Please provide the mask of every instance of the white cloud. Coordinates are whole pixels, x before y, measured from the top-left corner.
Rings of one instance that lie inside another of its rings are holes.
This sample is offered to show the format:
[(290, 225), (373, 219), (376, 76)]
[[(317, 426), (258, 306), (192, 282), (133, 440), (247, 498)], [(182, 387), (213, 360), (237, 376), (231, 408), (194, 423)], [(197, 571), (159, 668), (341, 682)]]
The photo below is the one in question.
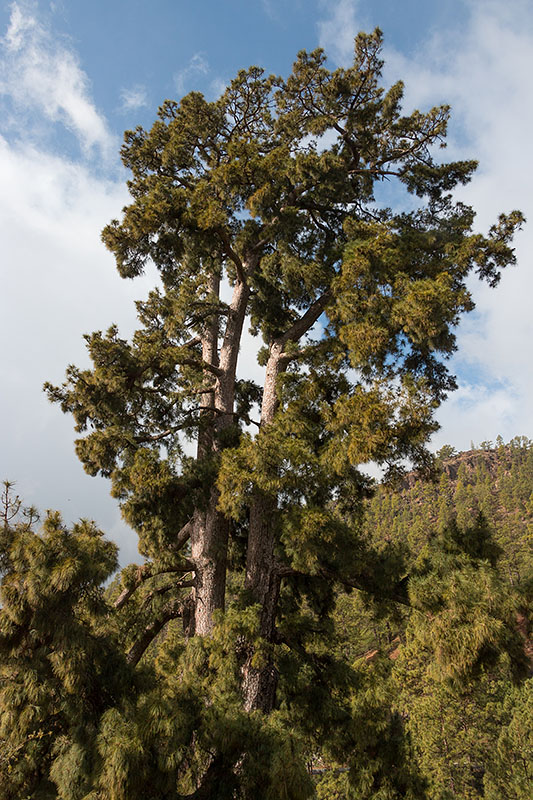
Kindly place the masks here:
[[(471, 184), (458, 192), (458, 196), (478, 211), (476, 225), (484, 233), (501, 213), (519, 207), (531, 221), (515, 239), (518, 267), (507, 269), (497, 290), (473, 282), (472, 287), (477, 305), (477, 314), (465, 320), (458, 333), (459, 351), (452, 364), (460, 376), (461, 388), (445, 405), (438, 416), (443, 424), (442, 438), (458, 447), (468, 447), (471, 439), (494, 439), (500, 432), (506, 439), (518, 434), (533, 435), (533, 375), (529, 356), (533, 332), (531, 301), (533, 290), (533, 207), (529, 177), (532, 171), (530, 133), (533, 123), (533, 85), (528, 77), (533, 71), (533, 8), (520, 0), (512, 0), (505, 4), (475, 0), (469, 3), (469, 21), (460, 29), (437, 33), (412, 60), (390, 49), (385, 54), (387, 82), (403, 78), (406, 84), (406, 112), (413, 107), (426, 108), (445, 101), (452, 105), (448, 158), (479, 158), (480, 167)], [(475, 388), (468, 376), (476, 374)]]
[(135, 325), (134, 299), (143, 298), (155, 281), (154, 275), (132, 282), (121, 280), (114, 268), (113, 259), (100, 242), (99, 231), (112, 217), (117, 217), (128, 196), (124, 185), (93, 177), (87, 165), (74, 163), (27, 145), (12, 145), (0, 136), (0, 183), (11, 188), (0, 195), (0, 238), (2, 242), (0, 312), (0, 339), (4, 344), (0, 366), (0, 417), (3, 431), (0, 458), (0, 477), (18, 480), (17, 490), (29, 504), (61, 509), (68, 523), (82, 515), (94, 519), (126, 549), (122, 558), (130, 558), (135, 537), (120, 520), (116, 503), (110, 498), (108, 481), (88, 478), (74, 454), (72, 418), (62, 415), (58, 406), (50, 406), (41, 389), (44, 380), (61, 383), (67, 363), (83, 365), (88, 361), (81, 335), (96, 329), (105, 329), (115, 321), (123, 334), (129, 336)]
[[(468, 448), (471, 440), (494, 439), (500, 432), (506, 439), (518, 434), (533, 435), (533, 374), (529, 355), (533, 333), (533, 316), (530, 309), (533, 290), (533, 205), (529, 178), (532, 171), (530, 133), (533, 126), (533, 84), (528, 78), (533, 72), (533, 7), (525, 0), (467, 0), (466, 15), (456, 27), (442, 29), (428, 37), (414, 55), (406, 56), (385, 43), (385, 84), (404, 79), (406, 88), (404, 107), (407, 113), (417, 106), (423, 110), (440, 103), (451, 103), (452, 111), (448, 149), (442, 154), (449, 159), (479, 158), (480, 167), (471, 184), (457, 194), (477, 211), (476, 227), (484, 233), (500, 214), (519, 207), (531, 221), (515, 239), (518, 267), (506, 270), (496, 291), (473, 280), (472, 287), (478, 311), (463, 322), (458, 333), (459, 350), (450, 367), (459, 374), (460, 388), (445, 404), (438, 415), (443, 429), (435, 438), (436, 447), (446, 441), (459, 448)], [(357, 0), (341, 0), (333, 5), (325, 3), (329, 16), (319, 23), (320, 43), (338, 64), (350, 60), (354, 37), (359, 29)]]
[(143, 86), (138, 84), (136, 85), (122, 90), (120, 95), (121, 99), (121, 110), (125, 112), (133, 111), (143, 107), (148, 106), (148, 100), (146, 88)]
[(261, 4), (263, 8), (265, 14), (272, 20), (277, 20), (278, 18), (277, 12), (274, 5), (273, 0), (261, 0)]
[(183, 94), (185, 90), (196, 77), (208, 75), (209, 69), (209, 64), (203, 53), (197, 52), (190, 60), (188, 65), (183, 69), (174, 75), (174, 82), (178, 93)]
[[(133, 299), (144, 295), (154, 278), (132, 284), (121, 280), (99, 239), (99, 231), (109, 219), (118, 215), (128, 196), (121, 175), (120, 183), (95, 177), (92, 171), (96, 162), (88, 158), (78, 163), (48, 152), (42, 131), (49, 132), (51, 122), (66, 126), (75, 134), (85, 155), (106, 156), (117, 147), (105, 121), (90, 99), (88, 82), (75, 53), (61, 43), (41, 22), (34, 7), (20, 2), (12, 4), (9, 26), (0, 43), (0, 109), (5, 137), (0, 133), (0, 184), (10, 189), (0, 194), (0, 238), (2, 242), (0, 312), (0, 340), (5, 343), (0, 364), (0, 418), (4, 421), (0, 465), (0, 478), (14, 479), (24, 502), (61, 510), (67, 524), (82, 516), (95, 519), (122, 547), (122, 560), (129, 560), (135, 548), (135, 536), (121, 521), (116, 501), (110, 498), (107, 480), (87, 478), (74, 454), (72, 420), (48, 403), (41, 389), (45, 380), (61, 383), (67, 363), (87, 364), (82, 335), (116, 321), (127, 336), (135, 324)], [(9, 127), (9, 112), (15, 113), (14, 125)]]
[(105, 154), (116, 150), (115, 140), (110, 132), (103, 116), (96, 108), (90, 97), (88, 78), (82, 69), (76, 54), (63, 43), (38, 19), (31, 6), (25, 3), (17, 2), (12, 4), (9, 26), (6, 34), (0, 42), (0, 94), (11, 99), (19, 113), (17, 122), (21, 122), (21, 111), (36, 112), (49, 121), (62, 123), (74, 133), (86, 153), (96, 146)]
[[(119, 183), (94, 177), (89, 160), (78, 164), (23, 142), (24, 129), (16, 144), (0, 136), (0, 182), (10, 190), (0, 194), (0, 222), (2, 289), (0, 296), (0, 337), (5, 344), (0, 362), (0, 418), (4, 421), (0, 465), (0, 477), (19, 479), (17, 490), (29, 502), (62, 509), (68, 521), (81, 515), (93, 518), (126, 548), (126, 559), (134, 557), (134, 537), (119, 520), (115, 502), (108, 497), (108, 481), (87, 478), (73, 452), (72, 420), (48, 404), (40, 388), (45, 379), (61, 383), (66, 363), (87, 363), (81, 334), (116, 323), (127, 337), (135, 326), (133, 299), (144, 297), (155, 281), (155, 275), (132, 282), (121, 281), (99, 239), (99, 230), (129, 201), (121, 178)], [(410, 61), (392, 51), (386, 53), (387, 79), (406, 78), (406, 109), (450, 100), (455, 109), (449, 152), (451, 157), (481, 156), (480, 175), (461, 194), (479, 210), (480, 227), (486, 228), (501, 210), (522, 207), (532, 222), (516, 241), (520, 265), (505, 275), (497, 291), (475, 286), (479, 314), (461, 327), (456, 369), (462, 371), (461, 389), (441, 408), (442, 431), (434, 438), (437, 447), (446, 441), (461, 449), (473, 441), (518, 434), (533, 435), (533, 373), (528, 363), (533, 331), (530, 307), (533, 294), (533, 270), (527, 270), (533, 248), (529, 143), (533, 119), (532, 85), (526, 82), (532, 71), (533, 13), (522, 0), (512, 0), (504, 7), (494, 2), (472, 3), (470, 23), (461, 30), (440, 34)], [(9, 28), (0, 45), (0, 91), (14, 102), (20, 111), (34, 113), (37, 124), (40, 119), (69, 126), (86, 150), (116, 148), (108, 126), (90, 98), (89, 84), (75, 53), (48, 30), (26, 4), (13, 4)], [(357, 3), (341, 0), (320, 27), (320, 42), (340, 62), (350, 58), (357, 26)], [(246, 334), (238, 373), (261, 380), (262, 370), (254, 361), (258, 342)], [(205, 57), (199, 52), (176, 78), (178, 90), (210, 71)], [(19, 115), (17, 133), (25, 113)]]
[(210, 83), (210, 88), (209, 95), (215, 100), (219, 99), (224, 93), (228, 87), (228, 82), (219, 77), (213, 79)]
[(525, 410), (519, 407), (520, 399), (508, 386), (485, 386), (481, 384), (473, 384), (464, 382), (443, 406), (439, 413), (441, 428), (432, 438), (432, 446), (436, 451), (445, 444), (451, 444), (459, 450), (469, 449), (472, 441), (477, 447), (480, 442), (490, 440), (494, 441), (499, 434), (505, 441), (509, 441), (515, 436), (525, 432), (516, 427), (517, 413)]
[(338, 64), (345, 64), (353, 59), (354, 45), (354, 38), (361, 29), (361, 25), (357, 21), (358, 0), (339, 0), (334, 5), (326, 0), (322, 0), (321, 5), (330, 12), (330, 16), (318, 22), (319, 43), (329, 57)]

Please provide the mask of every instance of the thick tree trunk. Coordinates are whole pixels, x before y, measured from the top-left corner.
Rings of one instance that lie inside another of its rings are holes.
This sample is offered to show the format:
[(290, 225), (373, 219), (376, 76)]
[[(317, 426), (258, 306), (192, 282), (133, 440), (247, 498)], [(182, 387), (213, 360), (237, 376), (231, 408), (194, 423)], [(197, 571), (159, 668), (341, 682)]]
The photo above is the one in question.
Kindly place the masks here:
[(228, 522), (217, 510), (218, 492), (214, 487), (211, 491), (207, 510), (196, 510), (191, 541), (191, 558), (195, 565), (194, 616), (194, 634), (203, 636), (211, 633), (214, 623), (213, 615), (216, 610), (224, 608), (226, 577), (226, 561), (228, 534)]
[[(280, 586), (280, 578), (275, 565), (274, 552), (276, 525), (276, 501), (256, 490), (253, 498), (250, 513), (250, 538), (248, 550), (246, 578), (246, 586), (254, 602), (260, 604), (260, 636), (266, 643), (273, 643), (275, 633), (275, 622)], [(247, 711), (259, 709), (266, 713), (270, 712), (274, 706), (278, 674), (272, 659), (268, 655), (266, 662), (260, 667), (254, 667), (252, 663), (254, 652), (250, 647), (243, 669), (243, 684), (244, 706)]]
[[(254, 603), (259, 603), (261, 607), (260, 628), (261, 637), (272, 645), (275, 640), (275, 621), (280, 589), (280, 576), (274, 556), (278, 519), (276, 499), (264, 495), (256, 490), (251, 503), (245, 586), (248, 590)], [(313, 326), (326, 306), (329, 296), (326, 292), (314, 302), (303, 316), (297, 320), (289, 330), (272, 343), (266, 369), (261, 414), (261, 428), (265, 429), (272, 423), (279, 404), (277, 391), (279, 377), (286, 369), (291, 357), (284, 352), (287, 343), (297, 341)], [(274, 708), (277, 680), (277, 673), (273, 660), (269, 657), (266, 664), (260, 668), (252, 667), (253, 653), (250, 649), (243, 671), (243, 691), (245, 708), (250, 711), (256, 708), (268, 713)]]
[[(235, 285), (232, 301), (229, 308), (223, 343), (218, 354), (218, 316), (213, 322), (202, 344), (202, 356), (205, 361), (218, 367), (220, 371), (212, 394), (205, 395), (204, 406), (204, 415), (208, 423), (200, 432), (198, 442), (198, 460), (211, 457), (218, 447), (217, 436), (226, 428), (234, 423), (235, 378), (241, 338), (249, 294), (248, 286), (239, 280)], [(214, 611), (224, 609), (228, 536), (228, 522), (218, 510), (219, 492), (214, 486), (210, 493), (206, 509), (196, 509), (191, 537), (191, 556), (196, 568), (195, 589), (193, 594), (194, 612), (194, 621), (188, 632), (203, 636), (210, 634), (214, 626)], [(212, 288), (218, 297), (219, 287), (218, 282)]]
[[(218, 498), (212, 489), (206, 509), (196, 509), (192, 522), (191, 543), (191, 558), (195, 565), (195, 584), (192, 601), (193, 605), (193, 612), (187, 619), (187, 635), (206, 635), (211, 632), (213, 625), (213, 614), (216, 609), (224, 607), (225, 579), (225, 554), (227, 533), (224, 529), (224, 521), (216, 509)], [(201, 425), (198, 436), (197, 453), (198, 462), (211, 458), (214, 450), (215, 410), (215, 398), (216, 386), (213, 391), (202, 396), (201, 407)], [(218, 342), (218, 316), (214, 315), (202, 339), (202, 360), (215, 366), (219, 365)], [(210, 282), (210, 292), (218, 299), (220, 284), (219, 276), (213, 275)], [(205, 379), (209, 386), (212, 382), (212, 376)]]
[[(245, 587), (249, 591), (252, 602), (260, 604), (260, 635), (268, 643), (273, 643), (275, 632), (275, 620), (280, 587), (280, 577), (276, 570), (274, 553), (277, 517), (277, 504), (275, 499), (255, 489), (250, 509), (250, 515)], [(277, 682), (277, 671), (271, 657), (260, 667), (254, 667), (252, 663), (254, 654), (250, 647), (243, 669), (243, 680), (242, 684), (245, 710), (250, 711), (256, 709), (269, 713), (274, 707)], [(272, 423), (278, 403), (276, 388), (278, 376), (285, 368), (287, 361), (282, 358), (283, 343), (275, 342), (271, 347), (270, 356), (266, 368), (261, 417), (261, 424), (263, 428)]]

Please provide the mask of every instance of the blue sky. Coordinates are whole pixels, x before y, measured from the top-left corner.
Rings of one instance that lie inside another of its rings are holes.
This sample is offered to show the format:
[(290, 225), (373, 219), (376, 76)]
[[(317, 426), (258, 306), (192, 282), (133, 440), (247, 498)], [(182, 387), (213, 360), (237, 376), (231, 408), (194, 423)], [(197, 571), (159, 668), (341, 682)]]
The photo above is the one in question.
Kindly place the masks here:
[[(375, 0), (358, 3), (338, 3), (319, 0), (183, 0), (94, 0), (90, 2), (60, 0), (56, 2), (4, 4), (0, 16), (3, 31), (7, 30), (15, 6), (48, 28), (54, 41), (77, 55), (80, 67), (89, 78), (91, 99), (118, 132), (131, 119), (132, 123), (148, 124), (162, 99), (175, 95), (180, 76), (185, 89), (196, 88), (210, 95), (218, 82), (225, 82), (244, 66), (257, 64), (272, 72), (286, 73), (298, 49), (314, 49), (319, 43), (322, 29), (335, 20), (334, 9), (340, 7), (344, 19), (354, 20), (360, 29), (371, 30), (378, 24), (384, 31), (389, 44), (407, 54), (414, 52), (441, 26), (460, 28), (468, 16), (468, 3), (452, 0), (442, 0), (437, 5), (417, 0)], [(136, 107), (132, 101), (128, 113), (124, 114), (122, 93), (146, 102)]]
[[(479, 229), (486, 230), (500, 212), (519, 207), (533, 220), (530, 183), (533, 177), (530, 140), (533, 127), (533, 5), (525, 0), (401, 0), (108, 0), (4, 3), (0, 1), (0, 292), (2, 445), (0, 449), (0, 477), (13, 479), (28, 502), (61, 509), (69, 521), (79, 516), (93, 517), (122, 544), (124, 561), (135, 557), (134, 539), (126, 531), (105, 481), (86, 477), (74, 455), (72, 422), (46, 401), (41, 390), (43, 381), (61, 382), (67, 363), (86, 364), (82, 334), (116, 322), (126, 335), (135, 328), (133, 300), (144, 297), (156, 278), (150, 274), (132, 283), (121, 281), (99, 239), (100, 230), (128, 200), (118, 153), (124, 128), (151, 125), (160, 102), (196, 89), (214, 98), (239, 69), (256, 63), (269, 72), (286, 74), (298, 50), (324, 46), (333, 66), (349, 62), (355, 33), (380, 26), (385, 34), (385, 84), (403, 78), (406, 84), (405, 110), (448, 102), (453, 106), (448, 158), (480, 158), (480, 169), (473, 183), (460, 196), (478, 210)], [(447, 442), (462, 450), (474, 442), (519, 434), (533, 437), (531, 346), (533, 339), (533, 316), (531, 312), (533, 236), (529, 224), (517, 239), (518, 267), (506, 274), (497, 290), (474, 286), (477, 309), (459, 328), (459, 352), (452, 363), (461, 387), (438, 412), (442, 428), (433, 441), (435, 449)], [(240, 369), (261, 377), (253, 359), (254, 344), (248, 336)]]

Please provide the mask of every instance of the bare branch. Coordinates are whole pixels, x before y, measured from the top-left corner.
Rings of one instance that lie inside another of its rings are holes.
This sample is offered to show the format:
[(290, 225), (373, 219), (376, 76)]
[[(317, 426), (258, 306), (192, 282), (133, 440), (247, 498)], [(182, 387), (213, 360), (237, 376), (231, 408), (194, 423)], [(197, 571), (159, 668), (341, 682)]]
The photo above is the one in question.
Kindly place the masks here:
[(286, 352), (282, 352), (279, 357), (281, 361), (286, 361), (286, 362), (294, 360), (301, 357), (305, 356), (307, 351), (305, 348), (301, 348), (293, 352), (288, 353)]
[(146, 608), (154, 597), (159, 596), (175, 589), (192, 588), (195, 584), (195, 580), (188, 580), (186, 581), (180, 581), (177, 583), (169, 583), (168, 585), (155, 589), (150, 592), (143, 598), (142, 607)]
[[(159, 575), (170, 574), (184, 574), (188, 572), (194, 572), (195, 568), (192, 562), (187, 559), (183, 559), (183, 566), (169, 567), (164, 569), (153, 571), (153, 564), (149, 563), (138, 568), (133, 584), (123, 589), (123, 590), (114, 602), (114, 607), (118, 609), (122, 608), (139, 587), (146, 581)], [(183, 539), (181, 546), (186, 542), (190, 534), (190, 528), (185, 535), (183, 532), (189, 527), (189, 523), (181, 529), (178, 535), (178, 543), (181, 535)]]
[(296, 341), (302, 337), (315, 323), (323, 312), (327, 304), (331, 297), (331, 292), (328, 290), (316, 300), (300, 318), (294, 322), (292, 326), (277, 340), (283, 345), (290, 341)]
[(231, 241), (227, 231), (220, 227), (217, 231), (223, 243), (225, 253), (230, 259), (234, 263), (239, 281), (244, 284), (246, 281), (243, 264), (240, 258), (231, 245)]
[(139, 444), (147, 442), (152, 442), (159, 441), (164, 438), (175, 433), (179, 430), (181, 426), (178, 427), (170, 428), (158, 434), (154, 434), (142, 436), (135, 437), (135, 442)]
[(169, 621), (182, 616), (183, 604), (182, 600), (173, 599), (162, 611), (160, 615), (147, 626), (128, 652), (125, 659), (131, 664), (135, 666), (139, 661), (146, 650), (156, 636)]
[(192, 532), (192, 517), (180, 530), (177, 535), (175, 544), (172, 546), (172, 550), (179, 551), (186, 544), (189, 539)]
[(214, 386), (212, 387), (204, 388), (193, 390), (192, 389), (188, 391), (189, 396), (190, 395), (199, 395), (212, 394), (216, 391)]

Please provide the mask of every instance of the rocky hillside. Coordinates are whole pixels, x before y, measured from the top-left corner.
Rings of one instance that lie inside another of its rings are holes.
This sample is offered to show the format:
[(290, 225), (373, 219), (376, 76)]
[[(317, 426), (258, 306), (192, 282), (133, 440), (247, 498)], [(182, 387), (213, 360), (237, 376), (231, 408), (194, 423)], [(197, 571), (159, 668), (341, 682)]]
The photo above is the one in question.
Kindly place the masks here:
[(455, 518), (460, 526), (467, 528), (473, 524), (480, 513), (486, 518), (497, 544), (502, 548), (501, 562), (512, 584), (520, 583), (533, 574), (533, 442), (525, 437), (516, 437), (510, 442), (484, 442), (481, 446), (458, 454), (450, 447), (443, 447), (438, 456), (439, 476), (435, 481), (424, 480), (414, 473), (407, 475), (400, 488), (380, 487), (368, 505), (367, 530), (373, 541), (404, 543), (415, 554), (430, 536)]

